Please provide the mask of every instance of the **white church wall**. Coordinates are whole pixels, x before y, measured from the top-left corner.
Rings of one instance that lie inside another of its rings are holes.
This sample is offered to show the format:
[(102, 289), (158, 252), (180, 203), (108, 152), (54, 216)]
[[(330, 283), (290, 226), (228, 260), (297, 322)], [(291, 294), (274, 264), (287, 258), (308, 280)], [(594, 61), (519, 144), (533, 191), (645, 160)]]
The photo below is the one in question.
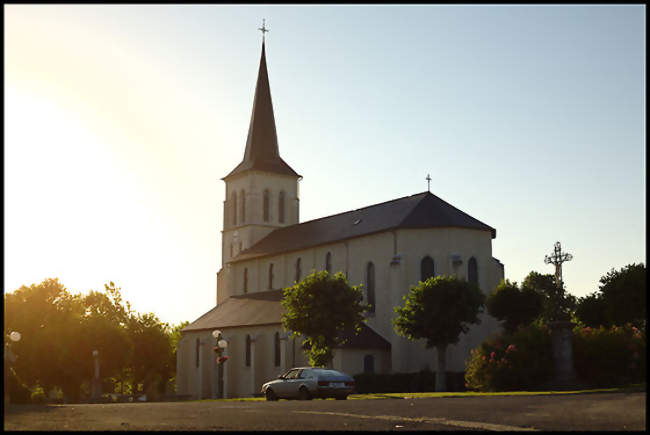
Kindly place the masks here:
[[(278, 289), (294, 285), (296, 259), (301, 258), (301, 279), (314, 269), (324, 270), (326, 252), (332, 252), (332, 271), (346, 271), (350, 285), (364, 284), (364, 300), (366, 296), (366, 269), (368, 262), (372, 261), (375, 267), (375, 314), (368, 317), (368, 325), (392, 344), (392, 355), (386, 365), (396, 372), (412, 372), (421, 370), (427, 366), (432, 370), (436, 369), (436, 354), (434, 349), (426, 349), (424, 341), (413, 343), (396, 334), (392, 322), (395, 306), (402, 303), (402, 296), (407, 294), (411, 286), (420, 281), (420, 261), (428, 254), (434, 261), (436, 275), (456, 273), (460, 277), (467, 278), (467, 265), (472, 256), (477, 260), (479, 285), (486, 295), (492, 291), (502, 277), (501, 269), (492, 257), (490, 232), (459, 228), (430, 228), (426, 229), (402, 229), (391, 232), (380, 233), (294, 252), (232, 264), (236, 294), (241, 294), (244, 267), (248, 268), (249, 292), (268, 290), (268, 265), (274, 263), (273, 289)], [(464, 371), (464, 360), (469, 356), (470, 349), (476, 347), (484, 338), (498, 329), (495, 320), (484, 314), (480, 325), (472, 326), (469, 333), (462, 336), (458, 344), (449, 347), (447, 354), (449, 371)], [(339, 355), (341, 367), (350, 367), (348, 371), (362, 368), (363, 360), (344, 353)], [(400, 263), (391, 270), (391, 262), (396, 249), (401, 258)], [(451, 258), (452, 254), (460, 255), (462, 265), (454, 267)], [(302, 351), (297, 351), (303, 364), (307, 364), (307, 359)]]
[[(427, 254), (434, 260), (435, 275), (456, 273), (460, 277), (467, 279), (467, 266), (469, 258), (473, 257), (477, 260), (479, 285), (484, 294), (490, 294), (499, 282), (495, 276), (491, 245), (491, 234), (487, 231), (482, 231), (459, 228), (442, 228), (438, 229), (403, 229), (398, 231), (398, 251), (403, 252), (402, 261), (406, 268), (407, 281), (401, 294), (406, 295), (411, 286), (416, 285), (420, 279), (420, 262)], [(464, 371), (464, 360), (469, 357), (470, 349), (478, 346), (483, 339), (496, 331), (495, 320), (484, 312), (480, 324), (471, 326), (467, 334), (462, 334), (458, 344), (448, 347), (447, 354), (447, 371)], [(427, 363), (432, 370), (436, 370), (436, 350), (426, 349), (424, 339), (419, 343), (413, 343), (411, 352), (405, 351), (409, 354), (404, 371), (418, 371)], [(451, 254), (459, 254), (463, 264), (454, 268), (451, 259)], [(403, 342), (394, 347), (403, 348)]]
[[(290, 339), (286, 340), (284, 345), (280, 345), (280, 351), (286, 353), (280, 357), (280, 365), (275, 365), (275, 333), (279, 332), (281, 336), (285, 333), (280, 324), (262, 326), (226, 328), (222, 329), (222, 333), (229, 343), (228, 350), (229, 360), (227, 361), (226, 380), (227, 397), (245, 397), (260, 394), (262, 384), (276, 378), (280, 374), (295, 366), (306, 365), (306, 359), (300, 347), (300, 340), (295, 340), (296, 354), (294, 359), (292, 346), (294, 341)], [(253, 341), (251, 345), (251, 366), (246, 365), (246, 334), (251, 336)]]
[[(279, 174), (251, 170), (230, 178), (226, 184), (226, 207), (228, 219), (232, 214), (233, 203), (231, 203), (232, 193), (236, 192), (239, 207), (239, 200), (242, 190), (245, 190), (246, 202), (244, 224), (268, 224), (276, 226), (285, 226), (298, 223), (298, 183), (296, 177)], [(269, 222), (263, 222), (263, 193), (267, 188), (269, 192)], [(285, 218), (284, 223), (280, 223), (278, 204), (280, 191), (285, 191)], [(241, 225), (240, 214), (240, 207), (237, 211), (238, 218), (237, 225)], [(232, 224), (231, 220), (226, 219), (229, 228)]]
[[(215, 340), (211, 335), (211, 331), (198, 331), (185, 333), (181, 341), (179, 341), (178, 353), (181, 355), (180, 360), (177, 356), (177, 364), (180, 363), (180, 367), (177, 367), (177, 394), (190, 395), (195, 399), (211, 397), (211, 387), (214, 374), (212, 368), (213, 365), (211, 360), (214, 354), (212, 350)], [(197, 338), (199, 340), (198, 363), (197, 367)]]
[(385, 336), (390, 333), (390, 326), (386, 321), (392, 311), (389, 295), (389, 269), (390, 261), (393, 255), (393, 235), (387, 232), (357, 238), (347, 241), (349, 258), (348, 267), (348, 280), (351, 285), (363, 284), (364, 302), (367, 303), (367, 267), (369, 262), (373, 262), (375, 273), (375, 311), (367, 316), (367, 324), (381, 335)]
[[(222, 235), (222, 264), (224, 265), (240, 252), (256, 243), (275, 229), (298, 223), (299, 213), (298, 182), (296, 177), (272, 173), (264, 173), (256, 170), (252, 170), (234, 176), (226, 182), (226, 198), (224, 202), (224, 223)], [(269, 219), (264, 222), (263, 209), (264, 191), (268, 189), (269, 195)], [(285, 207), (284, 222), (280, 222), (279, 204), (280, 192), (285, 192)], [(242, 220), (241, 205), (242, 190), (245, 192), (245, 212)], [(233, 219), (233, 213), (236, 209), (236, 220)], [(237, 196), (233, 203), (233, 192)]]
[[(328, 251), (331, 255), (331, 273), (345, 272), (346, 264), (346, 248), (344, 243), (334, 243), (316, 247), (313, 249), (315, 260), (314, 268), (318, 271), (325, 270), (326, 258)], [(311, 273), (310, 269), (309, 273)]]
[(176, 361), (177, 365), (176, 376), (176, 394), (190, 394), (189, 389), (189, 371), (190, 363), (189, 359), (190, 355), (189, 344), (189, 340), (187, 336), (183, 336), (177, 345), (177, 355)]
[[(314, 270), (320, 271), (325, 269), (325, 261), (327, 253), (331, 252), (332, 274), (341, 271), (345, 272), (346, 260), (346, 249), (344, 243), (335, 243), (314, 248), (262, 258), (232, 263), (230, 269), (233, 275), (234, 290), (232, 294), (239, 295), (243, 294), (243, 285), (244, 269), (247, 269), (248, 281), (248, 293), (263, 291), (268, 291), (269, 267), (273, 263), (273, 289), (285, 288), (293, 285), (295, 281), (295, 268), (297, 259), (301, 258), (301, 280)], [(223, 294), (229, 294), (225, 288)]]
[(218, 305), (234, 294), (236, 294), (235, 290), (234, 279), (234, 270), (227, 265), (222, 267), (217, 274), (217, 287), (216, 294), (217, 298), (216, 305)]

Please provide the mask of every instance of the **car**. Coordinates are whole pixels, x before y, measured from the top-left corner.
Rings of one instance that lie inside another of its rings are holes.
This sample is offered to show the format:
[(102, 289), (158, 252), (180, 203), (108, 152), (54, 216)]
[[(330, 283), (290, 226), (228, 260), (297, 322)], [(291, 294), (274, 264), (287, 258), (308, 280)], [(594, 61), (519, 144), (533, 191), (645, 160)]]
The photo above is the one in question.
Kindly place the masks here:
[(315, 367), (297, 367), (289, 370), (276, 379), (263, 384), (261, 391), (268, 401), (274, 401), (281, 398), (288, 399), (310, 400), (313, 398), (326, 398), (330, 397), (339, 400), (346, 400), (348, 395), (353, 392), (355, 384), (354, 379), (350, 376), (337, 370)]

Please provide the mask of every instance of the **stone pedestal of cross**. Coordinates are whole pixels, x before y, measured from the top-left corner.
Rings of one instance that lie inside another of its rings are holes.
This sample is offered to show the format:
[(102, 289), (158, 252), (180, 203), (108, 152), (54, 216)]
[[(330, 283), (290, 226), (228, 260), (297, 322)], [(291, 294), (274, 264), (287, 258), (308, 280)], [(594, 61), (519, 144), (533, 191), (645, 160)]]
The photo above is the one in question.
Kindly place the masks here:
[[(570, 387), (575, 380), (575, 373), (572, 346), (572, 330), (573, 324), (569, 321), (555, 321), (550, 323), (552, 343), (552, 350), (555, 370), (552, 385), (555, 388)], [(555, 267), (555, 280), (559, 295), (563, 292), (562, 268), (562, 263), (572, 260), (572, 255), (567, 253), (562, 253), (559, 240), (554, 246), (554, 253), (550, 256), (546, 255), (544, 260), (546, 264), (553, 264)]]

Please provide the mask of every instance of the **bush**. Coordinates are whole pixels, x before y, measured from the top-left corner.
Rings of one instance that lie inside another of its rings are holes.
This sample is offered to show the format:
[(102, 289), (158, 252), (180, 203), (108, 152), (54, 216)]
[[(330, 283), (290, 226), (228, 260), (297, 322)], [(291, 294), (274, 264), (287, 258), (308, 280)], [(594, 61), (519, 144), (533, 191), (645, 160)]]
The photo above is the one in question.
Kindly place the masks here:
[(31, 392), (30, 397), (31, 402), (36, 403), (42, 404), (47, 402), (48, 398), (43, 388), (39, 385), (37, 385), (37, 386), (33, 388)]
[[(435, 373), (428, 370), (421, 370), (423, 371), (412, 373), (400, 373), (384, 374), (364, 373), (355, 375), (355, 391), (360, 394), (375, 393), (397, 393), (420, 392), (428, 392), (435, 391)], [(464, 391), (463, 381), (464, 377), (464, 372), (447, 372), (446, 377), (448, 391)]]
[(573, 351), (576, 373), (579, 380), (592, 386), (614, 386), (637, 382), (644, 382), (646, 378), (646, 343), (645, 330), (640, 330), (629, 323), (622, 327), (613, 326), (609, 328), (602, 327), (596, 328), (577, 326), (573, 329)]
[(471, 350), (470, 358), (466, 361), (465, 386), (469, 390), (488, 391), (495, 391), (533, 389), (541, 387), (549, 380), (552, 374), (553, 364), (550, 330), (544, 325), (533, 324), (526, 327), (520, 328), (512, 334), (504, 334), (485, 341), (477, 348)]
[[(544, 325), (533, 324), (528, 327), (519, 329), (513, 334), (504, 334), (485, 341), (478, 348), (471, 350), (470, 358), (466, 361), (465, 384), (467, 389), (483, 391), (521, 390), (543, 388), (548, 381), (552, 379), (554, 367), (550, 330)], [(580, 324), (573, 329), (573, 356), (577, 380), (582, 386), (601, 387), (610, 387), (646, 381), (646, 338), (645, 329), (638, 329), (630, 323), (623, 327), (599, 328), (594, 329)]]

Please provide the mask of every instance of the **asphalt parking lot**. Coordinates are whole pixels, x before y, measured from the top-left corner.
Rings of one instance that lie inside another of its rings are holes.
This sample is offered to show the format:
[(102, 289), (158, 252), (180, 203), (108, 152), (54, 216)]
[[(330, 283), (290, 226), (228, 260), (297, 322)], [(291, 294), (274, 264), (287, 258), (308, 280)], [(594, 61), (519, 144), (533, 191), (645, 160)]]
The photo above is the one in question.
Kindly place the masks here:
[(310, 430), (501, 430), (646, 430), (646, 392), (629, 393), (605, 393), (529, 396), (493, 396), (408, 399), (280, 401), (276, 402), (252, 401), (210, 401), (64, 405), (8, 405), (5, 410), (4, 430), (265, 430), (301, 431)]

